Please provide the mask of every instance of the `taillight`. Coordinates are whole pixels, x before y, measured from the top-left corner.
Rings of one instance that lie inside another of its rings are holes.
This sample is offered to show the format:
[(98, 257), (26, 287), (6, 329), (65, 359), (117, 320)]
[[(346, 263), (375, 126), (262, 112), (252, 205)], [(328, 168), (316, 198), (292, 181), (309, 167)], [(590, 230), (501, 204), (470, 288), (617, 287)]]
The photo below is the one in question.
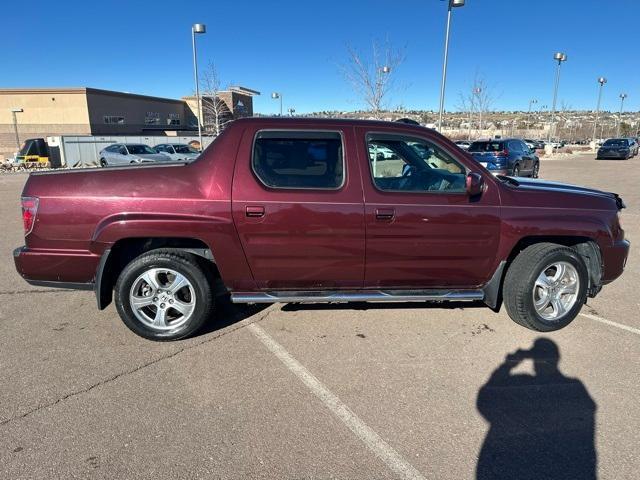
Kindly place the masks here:
[(38, 197), (22, 197), (21, 200), (22, 210), (22, 214), (24, 230), (24, 235), (27, 236), (33, 229), (35, 222), (39, 201)]

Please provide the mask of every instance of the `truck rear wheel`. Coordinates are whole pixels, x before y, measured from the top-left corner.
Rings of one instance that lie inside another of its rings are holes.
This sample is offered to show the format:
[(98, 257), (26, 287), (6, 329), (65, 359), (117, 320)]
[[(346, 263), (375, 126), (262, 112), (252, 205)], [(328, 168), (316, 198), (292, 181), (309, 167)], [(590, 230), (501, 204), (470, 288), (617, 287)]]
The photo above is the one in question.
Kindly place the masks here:
[(167, 341), (185, 338), (197, 331), (212, 314), (214, 299), (209, 280), (193, 255), (174, 250), (155, 250), (138, 257), (130, 262), (122, 271), (115, 286), (115, 301), (118, 312), (125, 325), (135, 333), (145, 338), (157, 341)]
[(505, 276), (503, 292), (503, 296), (507, 313), (516, 323), (536, 331), (545, 332), (557, 330), (566, 326), (577, 316), (585, 301), (588, 283), (588, 271), (582, 259), (576, 251), (568, 247), (551, 243), (539, 243), (526, 248), (514, 259)]

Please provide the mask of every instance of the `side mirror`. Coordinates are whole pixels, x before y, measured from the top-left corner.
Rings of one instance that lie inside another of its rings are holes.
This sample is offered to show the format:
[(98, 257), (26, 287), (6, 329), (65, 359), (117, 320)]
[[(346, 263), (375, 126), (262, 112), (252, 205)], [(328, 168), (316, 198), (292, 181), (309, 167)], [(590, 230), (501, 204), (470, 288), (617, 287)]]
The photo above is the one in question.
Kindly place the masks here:
[(483, 192), (484, 186), (484, 182), (483, 178), (479, 173), (472, 172), (467, 175), (466, 180), (466, 193), (471, 197), (479, 195)]

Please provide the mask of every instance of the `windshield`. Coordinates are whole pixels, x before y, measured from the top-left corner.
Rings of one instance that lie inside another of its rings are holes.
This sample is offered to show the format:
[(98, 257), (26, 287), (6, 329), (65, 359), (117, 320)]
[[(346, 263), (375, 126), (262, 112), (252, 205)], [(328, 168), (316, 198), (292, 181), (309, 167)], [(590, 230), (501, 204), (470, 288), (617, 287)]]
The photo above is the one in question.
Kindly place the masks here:
[(126, 145), (127, 151), (131, 154), (156, 154), (157, 152), (153, 150), (149, 147), (145, 145), (139, 144), (141, 145)]
[(176, 144), (172, 145), (174, 148), (176, 153), (193, 153), (195, 154), (200, 153), (196, 149), (189, 146), (187, 145)]
[(503, 142), (491, 141), (476, 141), (471, 144), (468, 151), (473, 152), (498, 152), (504, 150), (504, 146)]
[(605, 141), (603, 145), (605, 146), (620, 147), (626, 147), (627, 145), (627, 141), (623, 139), (610, 139)]

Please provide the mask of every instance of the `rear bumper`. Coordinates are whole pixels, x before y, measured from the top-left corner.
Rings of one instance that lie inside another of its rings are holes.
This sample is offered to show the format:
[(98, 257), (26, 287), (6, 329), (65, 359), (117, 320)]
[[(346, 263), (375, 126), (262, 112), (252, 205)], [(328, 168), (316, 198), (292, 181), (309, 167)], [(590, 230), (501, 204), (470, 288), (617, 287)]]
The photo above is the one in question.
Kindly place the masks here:
[(604, 270), (602, 280), (603, 284), (610, 283), (622, 274), (626, 265), (630, 246), (630, 242), (627, 240), (621, 240), (623, 241), (616, 242), (610, 247), (606, 248), (602, 252), (604, 266)]
[(33, 250), (22, 246), (14, 250), (13, 254), (16, 270), (29, 284), (40, 286), (89, 290), (93, 289), (96, 270), (101, 257), (88, 251), (50, 250)]

